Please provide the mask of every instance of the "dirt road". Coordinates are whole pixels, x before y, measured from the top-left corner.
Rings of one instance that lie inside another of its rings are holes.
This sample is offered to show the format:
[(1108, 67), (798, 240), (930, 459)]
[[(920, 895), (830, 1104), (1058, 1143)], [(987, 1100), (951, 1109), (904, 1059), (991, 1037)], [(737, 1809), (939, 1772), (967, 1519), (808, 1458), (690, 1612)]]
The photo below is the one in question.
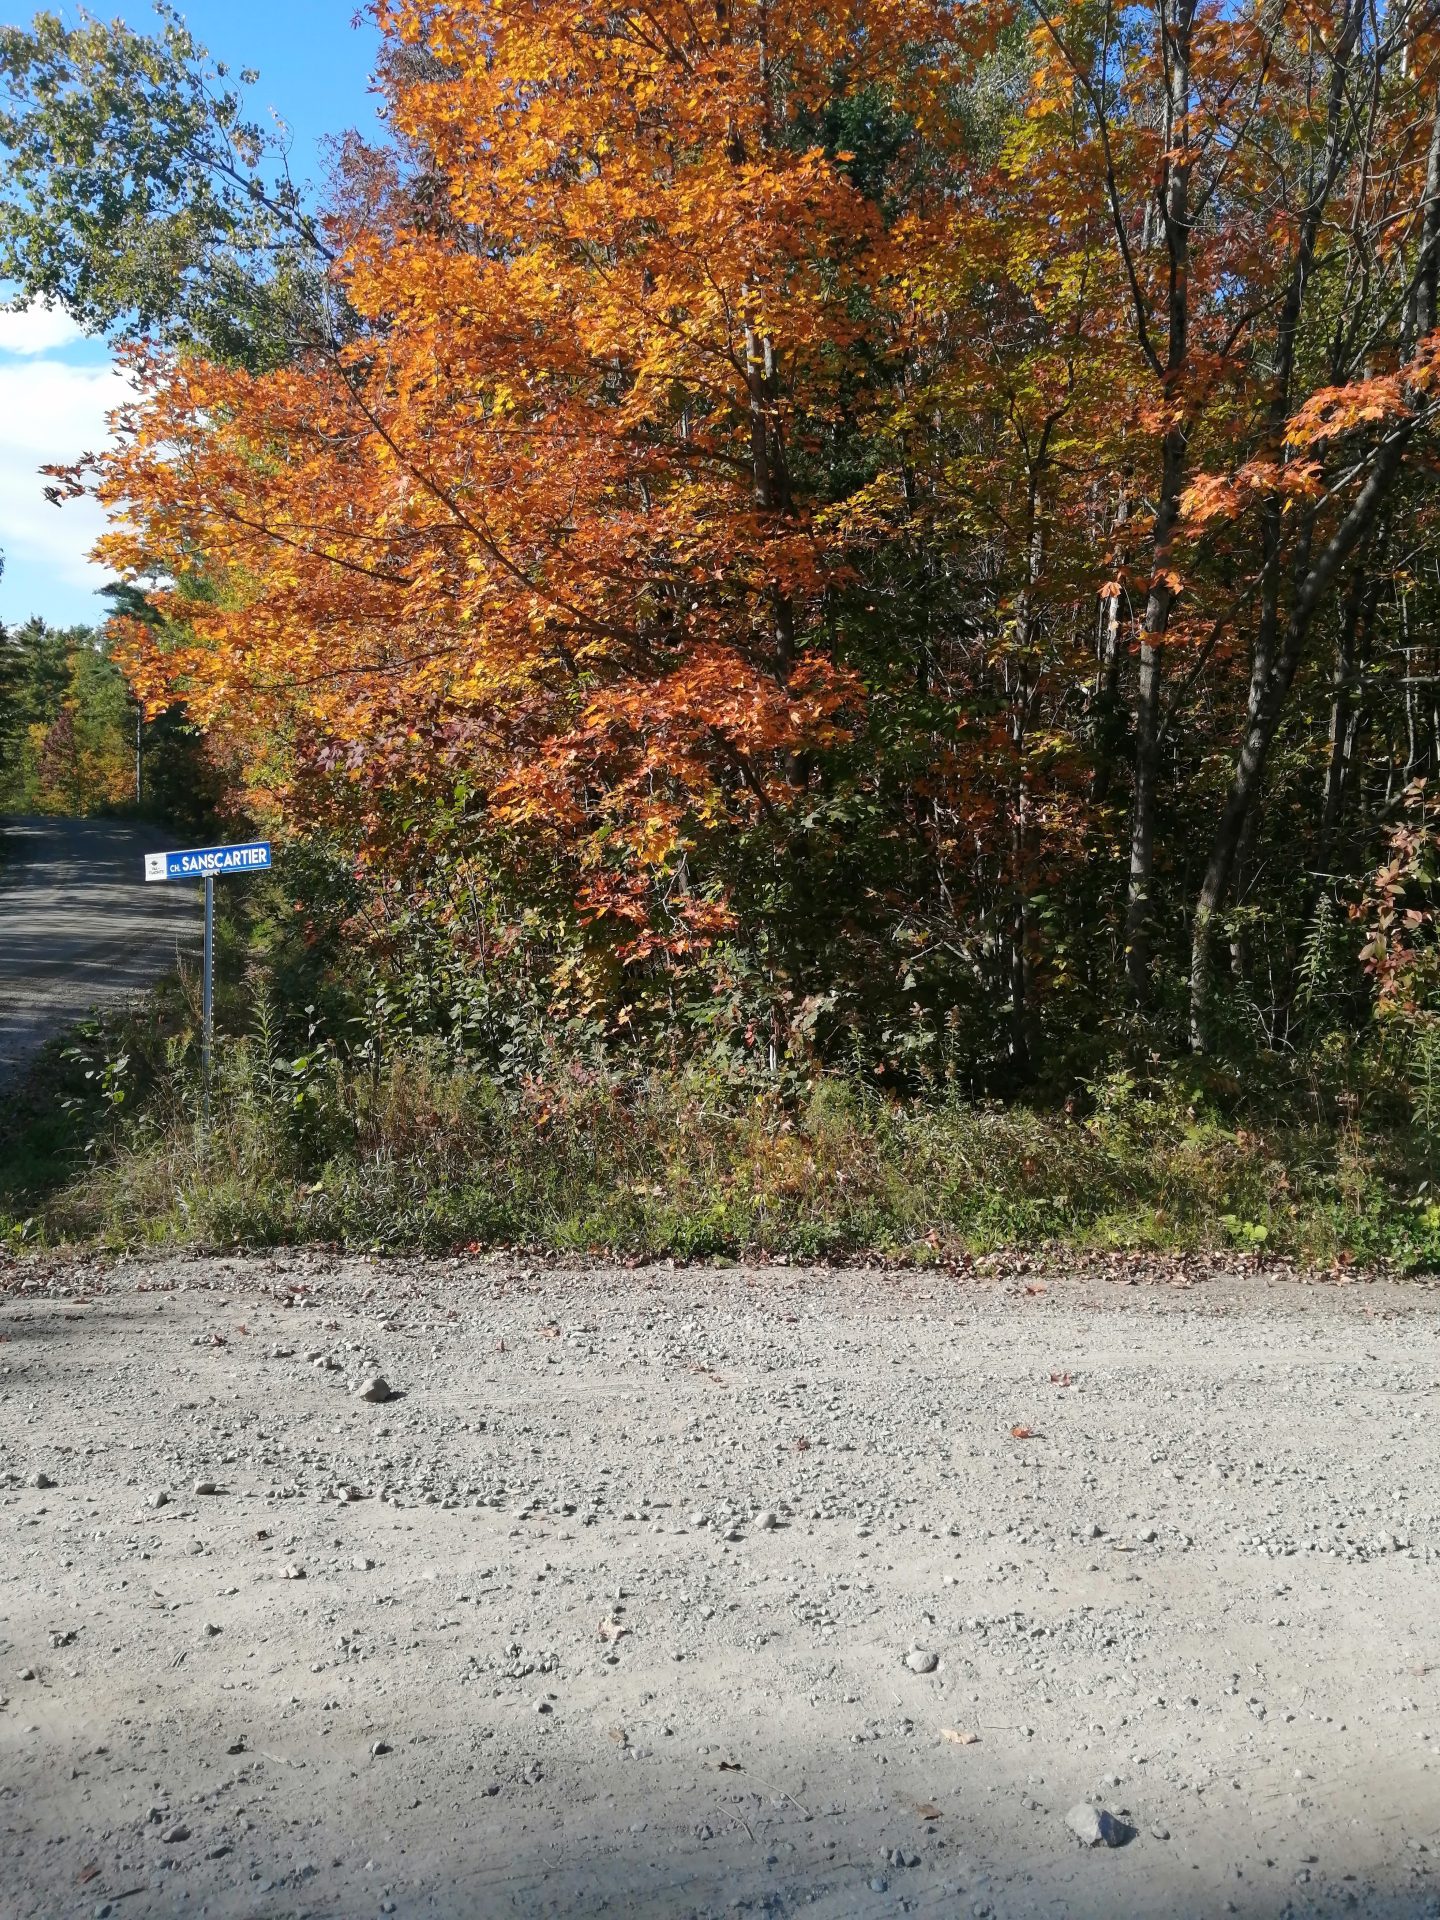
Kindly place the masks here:
[(0, 1089), (18, 1080), (43, 1043), (97, 1006), (113, 1006), (139, 995), (175, 966), (177, 949), (194, 953), (201, 939), (200, 887), (143, 883), (143, 854), (174, 844), (165, 829), (117, 821), (28, 818), (4, 822), (5, 865), (0, 868)]
[[(1431, 1292), (1234, 1277), (1191, 1285), (781, 1272), (538, 1274), (502, 1261), (373, 1264), (293, 1258), (0, 1270), (0, 1909), (7, 1917), (587, 1914), (1075, 1916), (1440, 1915), (1440, 1329)], [(1096, 1802), (1135, 1832), (1128, 1845), (1084, 1850), (1065, 1817)], [(398, 1397), (373, 1405), (351, 1389), (379, 1368)]]

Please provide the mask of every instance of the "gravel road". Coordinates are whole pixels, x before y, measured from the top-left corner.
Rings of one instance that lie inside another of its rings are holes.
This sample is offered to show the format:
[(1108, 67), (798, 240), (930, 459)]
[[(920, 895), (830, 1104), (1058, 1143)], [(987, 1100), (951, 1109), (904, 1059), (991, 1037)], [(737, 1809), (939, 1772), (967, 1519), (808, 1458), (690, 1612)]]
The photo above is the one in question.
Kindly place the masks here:
[(5, 865), (0, 870), (0, 1089), (18, 1080), (45, 1041), (75, 1023), (96, 1006), (114, 1006), (140, 995), (175, 966), (177, 950), (197, 952), (201, 935), (201, 888), (168, 884), (145, 886), (142, 855), (174, 844), (164, 828), (126, 822), (33, 817), (3, 821)]
[[(0, 1896), (6, 1920), (83, 1916), (658, 1915), (1255, 1916), (1440, 1914), (1440, 1338), (1434, 1293), (1419, 1286), (1314, 1284), (1256, 1272), (1191, 1277), (1139, 1266), (1047, 1278), (1003, 1264), (962, 1277), (787, 1270), (535, 1272), (507, 1259), (378, 1263), (292, 1256), (0, 1267)], [(1086, 1850), (1065, 1822), (1103, 1806), (1129, 1844)], [(378, 1405), (353, 1390), (379, 1371), (397, 1396)]]

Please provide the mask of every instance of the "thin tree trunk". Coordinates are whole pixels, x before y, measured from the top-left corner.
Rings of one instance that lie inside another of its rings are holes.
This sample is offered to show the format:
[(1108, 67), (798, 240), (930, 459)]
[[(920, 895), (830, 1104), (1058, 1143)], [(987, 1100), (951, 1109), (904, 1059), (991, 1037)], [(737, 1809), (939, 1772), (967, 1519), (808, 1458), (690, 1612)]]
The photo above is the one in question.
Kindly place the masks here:
[(1009, 928), (1011, 1057), (1017, 1079), (1028, 1082), (1033, 1072), (1028, 989), (1030, 931), (1027, 868), (1027, 795), (1024, 776), (1024, 749), (1032, 694), (1031, 663), (1038, 637), (1036, 591), (1042, 571), (1044, 550), (1038, 484), (1032, 469), (1027, 500), (1028, 549), (1026, 586), (1019, 605), (1016, 632), (1020, 647), (1019, 672), (1013, 707), (1012, 734), (1015, 762), (1011, 804), (1011, 923)]
[[(1163, 676), (1160, 650), (1149, 636), (1141, 643), (1136, 711), (1135, 790), (1131, 824), (1130, 865), (1125, 928), (1125, 972), (1136, 1001), (1142, 1004), (1149, 998), (1152, 945), (1152, 902), (1160, 699)], [(1165, 630), (1146, 625), (1147, 636)]]
[(1354, 691), (1379, 592), (1379, 571), (1375, 565), (1356, 572), (1343, 602), (1332, 675), (1328, 737), (1329, 751), (1322, 791), (1316, 858), (1317, 872), (1327, 875), (1345, 804), (1355, 734)]
[[(1009, 937), (1009, 986), (1011, 1063), (1016, 1079), (1023, 1083), (1032, 1079), (1033, 1067), (1028, 1027), (1028, 964), (1027, 953), (1029, 937), (1028, 908), (1022, 886), (1016, 885)], [(1016, 875), (1023, 873), (1023, 828), (1017, 819), (1012, 831), (1011, 858)]]
[[(1256, 810), (1252, 808), (1246, 817), (1237, 851), (1234, 884), (1237, 899), (1243, 898), (1247, 871), (1252, 861), (1256, 831)], [(1251, 963), (1250, 944), (1242, 924), (1233, 932), (1229, 946), (1232, 978), (1239, 984), (1249, 978)]]
[[(773, 510), (775, 501), (770, 455), (768, 420), (768, 400), (765, 377), (765, 349), (747, 310), (744, 324), (745, 374), (749, 406), (752, 477), (756, 504), (763, 511)], [(742, 300), (749, 300), (749, 287), (742, 289)]]
[[(1098, 808), (1107, 802), (1115, 772), (1120, 716), (1120, 675), (1122, 660), (1121, 592), (1117, 578), (1116, 591), (1101, 603), (1097, 677), (1093, 706), (1094, 763), (1091, 776), (1090, 795), (1091, 805)], [(1128, 514), (1128, 501), (1122, 492), (1116, 512), (1114, 530), (1122, 542)], [(1113, 562), (1118, 575), (1123, 572), (1126, 556), (1123, 544), (1117, 544)]]
[(1190, 234), (1190, 46), (1195, 0), (1176, 0), (1173, 22), (1161, 16), (1167, 43), (1166, 153), (1163, 207), (1165, 240), (1169, 257), (1166, 357), (1163, 370), (1164, 401), (1169, 418), (1162, 449), (1162, 472), (1154, 526), (1151, 582), (1143, 615), (1137, 693), (1133, 807), (1125, 927), (1125, 973), (1134, 999), (1143, 1006), (1150, 997), (1153, 936), (1153, 888), (1164, 640), (1175, 596), (1171, 570), (1172, 549), (1186, 472), (1188, 437), (1184, 417), (1184, 377), (1188, 366)]
[[(752, 481), (756, 505), (762, 512), (786, 515), (791, 511), (790, 483), (784, 449), (773, 423), (776, 394), (776, 379), (772, 341), (757, 331), (747, 308), (744, 317), (745, 372), (749, 410)], [(778, 678), (784, 683), (789, 681), (796, 654), (794, 610), (790, 595), (777, 583), (770, 590)], [(751, 289), (742, 288), (742, 300), (748, 302)]]

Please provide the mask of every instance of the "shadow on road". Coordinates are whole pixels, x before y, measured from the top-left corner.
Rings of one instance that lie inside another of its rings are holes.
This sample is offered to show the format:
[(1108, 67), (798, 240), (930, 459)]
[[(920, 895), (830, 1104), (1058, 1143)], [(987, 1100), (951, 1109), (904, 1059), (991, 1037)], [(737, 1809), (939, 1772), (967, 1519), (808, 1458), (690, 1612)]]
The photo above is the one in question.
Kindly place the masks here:
[[(36, 1262), (29, 1297), (0, 1301), (1, 1354), (28, 1412), (11, 1441), (12, 1558), (0, 1567), (0, 1633), (11, 1706), (0, 1727), (0, 1911), (27, 1920), (62, 1912), (242, 1917), (572, 1915), (987, 1920), (1433, 1919), (1437, 1808), (1428, 1713), (1409, 1721), (1433, 1630), (1430, 1567), (1396, 1556), (1289, 1572), (1313, 1611), (1275, 1618), (1277, 1569), (1225, 1546), (1088, 1568), (1068, 1521), (1099, 1445), (1115, 1512), (1160, 1506), (1150, 1434), (1126, 1426), (1138, 1394), (1131, 1358), (1162, 1373), (1154, 1405), (1180, 1447), (1240, 1422), (1240, 1457), (1253, 1460), (1281, 1425), (1266, 1397), (1241, 1416), (1233, 1384), (1254, 1358), (1275, 1367), (1268, 1291), (1247, 1312), (1172, 1303), (1149, 1334), (1150, 1310), (988, 1305), (984, 1354), (924, 1356), (940, 1325), (973, 1339), (966, 1300), (900, 1317), (890, 1277), (865, 1308), (847, 1284), (780, 1339), (764, 1302), (725, 1323), (736, 1398), (720, 1413), (682, 1354), (646, 1344), (663, 1311), (650, 1289), (509, 1293), (448, 1263), (391, 1275), (358, 1261), (303, 1308), (277, 1260), (149, 1264), (124, 1280)], [(1288, 1382), (1284, 1431), (1330, 1472), (1337, 1388), (1363, 1342), (1371, 1385), (1344, 1418), (1379, 1440), (1341, 1492), (1352, 1519), (1392, 1490), (1397, 1452), (1424, 1453), (1429, 1426), (1401, 1437), (1410, 1355), (1434, 1378), (1427, 1308), (1389, 1330), (1369, 1305), (1296, 1292), (1307, 1367)], [(873, 1442), (902, 1447), (924, 1529), (890, 1529), (860, 1556), (849, 1512), (723, 1544), (672, 1509), (678, 1482), (725, 1471), (734, 1487), (775, 1471), (776, 1351), (790, 1379), (822, 1385), (836, 1451), (803, 1468), (821, 1510), (878, 1478)], [(1005, 1543), (954, 1552), (943, 1512), (968, 1529), (1013, 1505), (1032, 1468), (948, 1444), (955, 1426), (978, 1436), (1055, 1341), (1071, 1345), (1091, 1386), (1066, 1409), (1070, 1440), (1033, 1489), (1058, 1522), (1004, 1589), (983, 1597)], [(380, 1329), (413, 1393), (402, 1409), (360, 1407), (328, 1359), (359, 1361)], [(1123, 1849), (1084, 1851), (1065, 1829), (1066, 1809), (1104, 1785), (1107, 1805), (1139, 1830)], [(945, 1621), (947, 1676), (918, 1686), (899, 1664), (904, 1618)], [(1274, 1711), (1256, 1718), (1224, 1679), (1263, 1652)], [(584, 1336), (554, 1373), (542, 1316), (556, 1308)], [(599, 1462), (616, 1500), (567, 1500)], [(1201, 1497), (1177, 1475), (1169, 1512), (1189, 1520)], [(975, 1743), (943, 1740), (946, 1723), (983, 1731)], [(717, 1468), (730, 1429), (748, 1450)], [(678, 1463), (680, 1435), (694, 1432), (696, 1464)], [(442, 1469), (476, 1498), (446, 1497)]]
[[(720, 1773), (694, 1733), (664, 1763), (628, 1762), (596, 1726), (561, 1730), (497, 1774), (485, 1761), (482, 1701), (469, 1721), (457, 1711), (377, 1755), (333, 1729), (352, 1757), (345, 1766), (297, 1759), (294, 1728), (257, 1723), (243, 1753), (229, 1734), (255, 1708), (238, 1702), (217, 1713), (197, 1690), (192, 1712), (129, 1723), (123, 1772), (135, 1773), (136, 1821), (122, 1834), (92, 1835), (84, 1849), (100, 1870), (86, 1891), (101, 1900), (132, 1887), (137, 1897), (114, 1911), (147, 1916), (195, 1910), (219, 1919), (390, 1915), (455, 1920), (494, 1915), (615, 1915), (716, 1920), (751, 1914), (830, 1920), (892, 1920), (899, 1914), (946, 1916), (946, 1920), (1104, 1920), (1299, 1920), (1361, 1913), (1369, 1920), (1432, 1920), (1440, 1908), (1417, 1860), (1378, 1873), (1345, 1838), (1298, 1870), (1294, 1859), (1236, 1869), (1207, 1839), (1208, 1810), (1197, 1805), (1195, 1832), (1162, 1841), (1146, 1832), (1122, 1850), (1087, 1852), (1065, 1838), (1056, 1809), (997, 1808), (981, 1783), (945, 1798), (931, 1822), (882, 1789), (857, 1802), (853, 1773), (788, 1738), (782, 1699), (748, 1759), (764, 1786), (746, 1772)], [(51, 1768), (68, 1773), (72, 1749), (81, 1765), (76, 1780), (10, 1808), (17, 1920), (52, 1911), (20, 1893), (24, 1861), (57, 1863), (90, 1821), (92, 1762), (82, 1743), (52, 1740)], [(139, 1802), (188, 1755), (183, 1839), (166, 1846), (162, 1831), (178, 1811), (148, 1828)]]
[(201, 928), (199, 887), (145, 884), (143, 855), (174, 843), (164, 826), (118, 820), (9, 817), (0, 821), (4, 851), (0, 864), (0, 1219), (23, 1224), (66, 1184), (102, 1117), (105, 1062), (117, 1048), (113, 1025), (128, 1009), (140, 1006), (158, 983), (198, 958)]
[(0, 1089), (18, 1085), (46, 1042), (93, 1011), (131, 1005), (197, 947), (200, 936), (200, 889), (186, 886), (144, 884), (143, 856), (170, 843), (164, 827), (123, 821), (10, 817), (2, 821), (6, 857), (0, 887)]

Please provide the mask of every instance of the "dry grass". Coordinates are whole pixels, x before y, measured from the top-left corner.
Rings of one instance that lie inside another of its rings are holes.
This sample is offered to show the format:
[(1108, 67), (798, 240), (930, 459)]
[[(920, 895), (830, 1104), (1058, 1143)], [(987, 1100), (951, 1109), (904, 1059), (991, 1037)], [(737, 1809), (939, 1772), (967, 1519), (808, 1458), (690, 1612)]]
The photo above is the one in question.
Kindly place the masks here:
[(1380, 1150), (1318, 1130), (1292, 1129), (1275, 1141), (1223, 1125), (1170, 1094), (1138, 1095), (1124, 1079), (1100, 1089), (1084, 1119), (935, 1099), (901, 1104), (837, 1078), (789, 1096), (697, 1072), (637, 1074), (564, 1064), (513, 1087), (419, 1045), (395, 1054), (381, 1071), (344, 1069), (332, 1059), (279, 1067), (251, 1042), (230, 1046), (210, 1126), (199, 1120), (192, 1086), (176, 1072), (157, 1077), (139, 1111), (113, 1116), (86, 1160), (57, 1180), (0, 1183), (0, 1228), (31, 1239), (216, 1245), (321, 1242), (357, 1247), (442, 1249), (479, 1243), (637, 1256), (730, 1257), (761, 1251), (809, 1259), (875, 1253), (928, 1261), (987, 1248), (1057, 1242), (1078, 1247), (1267, 1248), (1326, 1261), (1339, 1254), (1428, 1266), (1440, 1255), (1440, 1210), (1404, 1197), (1403, 1180)]

